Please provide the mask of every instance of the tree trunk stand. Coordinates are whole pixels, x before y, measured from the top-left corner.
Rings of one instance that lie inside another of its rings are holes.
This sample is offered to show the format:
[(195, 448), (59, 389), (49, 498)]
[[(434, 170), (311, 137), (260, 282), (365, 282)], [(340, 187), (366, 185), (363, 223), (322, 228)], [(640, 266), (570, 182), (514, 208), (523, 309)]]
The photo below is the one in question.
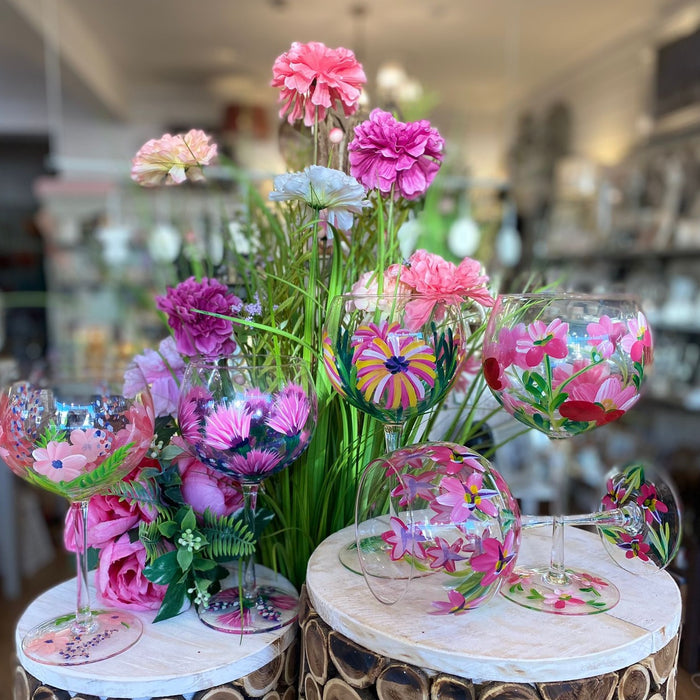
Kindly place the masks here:
[[(152, 624), (155, 613), (139, 614), (144, 624), (144, 634), (135, 645), (121, 654), (103, 661), (67, 667), (43, 665), (27, 658), (21, 651), (21, 640), (25, 632), (59, 610), (69, 611), (75, 604), (75, 579), (48, 590), (32, 603), (18, 622), (15, 639), (17, 652), (14, 675), (13, 700), (116, 700), (157, 698), (164, 700), (246, 700), (254, 698), (269, 700), (294, 700), (297, 696), (299, 658), (298, 627), (296, 623), (270, 633), (239, 636), (216, 631), (200, 622), (194, 609), (187, 610), (175, 618)], [(289, 582), (277, 576), (277, 582), (282, 582), (293, 591)]]
[[(606, 577), (620, 588), (621, 601), (609, 612), (580, 616), (562, 616), (527, 609), (498, 596), (484, 606), (459, 616), (430, 616), (420, 595), (420, 579), (413, 579), (404, 598), (391, 607), (374, 600), (362, 577), (347, 570), (338, 561), (338, 550), (353, 538), (353, 527), (329, 537), (315, 552), (309, 563), (300, 612), (301, 665), (298, 697), (314, 700), (674, 700), (681, 612), (680, 591), (671, 577), (664, 572), (643, 578), (622, 570), (608, 558), (596, 534), (573, 529), (567, 530), (567, 563)], [(549, 532), (526, 530), (518, 564), (525, 565), (549, 559)]]

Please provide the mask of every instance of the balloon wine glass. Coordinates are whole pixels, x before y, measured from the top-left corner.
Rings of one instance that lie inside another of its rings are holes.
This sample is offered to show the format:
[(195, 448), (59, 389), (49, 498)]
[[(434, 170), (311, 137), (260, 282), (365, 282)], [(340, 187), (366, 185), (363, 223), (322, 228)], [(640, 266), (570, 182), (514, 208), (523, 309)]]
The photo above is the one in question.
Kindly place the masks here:
[[(520, 594), (529, 606), (565, 614), (584, 614), (602, 611), (600, 591), (607, 583), (592, 575), (574, 597), (565, 591), (544, 594), (538, 589), (525, 588), (531, 575), (514, 571), (519, 550), (522, 530), (553, 525), (553, 516), (521, 516), (517, 502), (502, 477), (489, 461), (469, 448), (450, 442), (429, 442), (402, 448), (371, 461), (361, 476), (356, 504), (355, 528), (359, 560), (370, 591), (382, 604), (395, 604), (409, 592), (411, 609), (422, 609), (432, 614), (455, 614), (483, 605), (497, 593)], [(678, 501), (669, 484), (644, 465), (635, 462), (611, 475), (598, 512), (560, 517), (565, 525), (596, 526), (613, 561), (634, 574), (645, 574), (662, 570), (674, 557), (680, 542), (680, 516)], [(373, 539), (386, 543), (388, 554), (364, 544)]]
[(59, 666), (79, 665), (112, 657), (131, 647), (141, 637), (142, 625), (138, 617), (122, 610), (92, 609), (90, 601), (87, 558), (88, 510), (91, 496), (106, 491), (136, 467), (147, 452), (154, 436), (154, 413), (151, 396), (139, 368), (133, 367), (126, 372), (63, 374), (51, 382), (18, 381), (10, 385), (0, 399), (0, 454), (13, 472), (33, 485), (66, 498), (72, 511), (76, 549), (77, 589), (75, 612), (66, 612), (33, 628), (22, 639), (22, 650), (26, 656), (40, 663)]
[[(244, 515), (250, 530), (254, 531), (258, 490), (262, 481), (285, 468), (303, 453), (311, 439), (317, 418), (317, 397), (308, 367), (301, 358), (272, 356), (267, 357), (196, 360), (189, 363), (182, 381), (178, 409), (178, 421), (182, 438), (191, 454), (211, 468), (241, 485), (244, 501)], [(298, 599), (272, 582), (257, 583), (254, 555), (244, 560), (237, 585), (220, 591), (199, 607), (198, 614), (204, 624), (221, 631), (239, 634), (259, 633), (281, 628), (297, 619)]]
[[(407, 421), (432, 409), (447, 394), (465, 359), (469, 319), (459, 306), (439, 303), (418, 294), (389, 293), (383, 294), (341, 294), (331, 300), (323, 329), (323, 362), (332, 387), (351, 405), (383, 423), (386, 451), (391, 452), (399, 447), (404, 426)], [(353, 541), (341, 548), (339, 556), (344, 566), (357, 573), (362, 573)]]
[[(645, 372), (652, 363), (653, 353), (651, 331), (637, 301), (631, 296), (602, 296), (562, 293), (500, 295), (491, 311), (484, 336), (482, 358), (485, 379), (497, 400), (519, 421), (542, 432), (554, 440), (572, 437), (619, 419), (638, 401)], [(523, 576), (522, 584), (500, 591), (508, 598), (527, 607), (565, 614), (582, 614), (575, 606), (553, 609), (546, 603), (553, 595), (572, 596), (590, 587), (591, 579), (601, 581), (594, 606), (586, 606), (585, 612), (601, 612), (614, 606), (620, 598), (616, 587), (586, 571), (566, 568), (564, 552), (565, 517), (556, 514), (552, 521), (552, 548), (550, 564), (517, 573)]]

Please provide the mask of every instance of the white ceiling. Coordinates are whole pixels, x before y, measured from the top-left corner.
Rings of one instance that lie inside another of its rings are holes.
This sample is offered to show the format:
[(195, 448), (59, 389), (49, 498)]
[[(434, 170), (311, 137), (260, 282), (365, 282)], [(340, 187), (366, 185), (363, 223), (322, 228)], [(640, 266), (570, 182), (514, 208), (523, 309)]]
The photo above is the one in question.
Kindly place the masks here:
[(371, 81), (381, 63), (397, 61), (441, 102), (438, 112), (454, 120), (471, 113), (498, 113), (510, 103), (546, 84), (582, 61), (634, 32), (651, 31), (672, 0), (0, 0), (0, 102), (31, 91), (45, 91), (43, 35), (55, 37), (60, 48), (62, 87), (67, 96), (128, 119), (133, 95), (154, 85), (164, 86), (216, 102), (272, 105), (278, 95), (269, 85), (273, 60), (294, 41), (315, 41), (355, 49)]

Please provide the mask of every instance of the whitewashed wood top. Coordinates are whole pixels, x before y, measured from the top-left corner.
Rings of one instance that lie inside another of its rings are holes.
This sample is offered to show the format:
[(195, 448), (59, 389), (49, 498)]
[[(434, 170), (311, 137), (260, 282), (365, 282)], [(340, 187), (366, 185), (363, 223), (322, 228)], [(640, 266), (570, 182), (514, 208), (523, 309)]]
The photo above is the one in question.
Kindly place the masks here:
[[(562, 616), (527, 609), (498, 595), (485, 605), (461, 615), (437, 616), (428, 614), (430, 597), (421, 599), (419, 582), (414, 578), (400, 602), (390, 606), (378, 602), (370, 592), (362, 576), (348, 570), (338, 561), (338, 550), (354, 538), (354, 526), (334, 534), (321, 544), (309, 561), (306, 581), (311, 601), (322, 619), (334, 629), (374, 652), (422, 667), (480, 681), (545, 682), (584, 678), (623, 668), (637, 662), (666, 645), (678, 632), (681, 616), (680, 591), (672, 577), (665, 571), (642, 577), (623, 570), (608, 557), (597, 534), (574, 528), (566, 530), (566, 564), (605, 577), (619, 588), (622, 599), (611, 611), (583, 616)], [(551, 529), (524, 530), (518, 565), (529, 566), (549, 562)]]
[[(61, 667), (44, 665), (27, 658), (21, 651), (21, 638), (32, 627), (61, 612), (68, 612), (75, 609), (75, 578), (51, 589), (34, 600), (17, 623), (15, 638), (19, 661), (27, 671), (44, 683), (76, 693), (125, 698), (140, 698), (191, 693), (229, 682), (253, 672), (278, 656), (294, 639), (297, 633), (297, 623), (273, 632), (240, 636), (216, 631), (200, 622), (193, 607), (174, 618), (153, 624), (154, 613), (138, 613), (144, 624), (144, 631), (140, 640), (128, 650), (110, 659), (78, 666)], [(271, 578), (279, 585), (294, 591), (290, 582), (258, 566), (258, 580)], [(91, 589), (92, 601), (96, 599)]]

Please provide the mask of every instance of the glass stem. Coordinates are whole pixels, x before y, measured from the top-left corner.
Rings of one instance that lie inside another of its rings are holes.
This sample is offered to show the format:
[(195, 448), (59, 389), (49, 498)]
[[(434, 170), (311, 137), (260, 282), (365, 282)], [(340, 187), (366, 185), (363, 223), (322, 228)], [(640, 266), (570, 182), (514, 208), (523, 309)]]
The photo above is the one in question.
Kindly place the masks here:
[[(241, 482), (244, 503), (243, 508), (243, 513), (249, 529), (253, 532), (255, 531), (255, 517), (257, 504), (258, 488), (258, 483), (253, 483)], [(256, 586), (255, 559), (255, 552), (245, 559), (243, 566), (242, 588), (244, 596), (249, 597), (254, 597)]]
[(564, 561), (565, 557), (565, 524), (563, 520), (563, 516), (554, 516), (552, 519), (552, 540), (549, 570), (545, 576), (546, 580), (550, 583), (556, 585), (565, 585), (568, 581), (568, 577), (566, 573)]
[(74, 531), (74, 539), (76, 550), (77, 587), (76, 606), (76, 615), (72, 628), (73, 634), (88, 634), (93, 631), (95, 624), (92, 616), (88, 583), (88, 546), (87, 541), (89, 500), (86, 499), (69, 504), (73, 511)]
[[(562, 523), (568, 526), (584, 526), (617, 527), (623, 528), (630, 535), (638, 534), (642, 529), (644, 522), (643, 513), (637, 504), (632, 503), (619, 508), (579, 515), (558, 516)], [(552, 525), (554, 519), (550, 516), (521, 516), (521, 526), (526, 529)]]
[(403, 425), (395, 423), (385, 423), (384, 427), (385, 445), (387, 453), (398, 449), (403, 431)]

